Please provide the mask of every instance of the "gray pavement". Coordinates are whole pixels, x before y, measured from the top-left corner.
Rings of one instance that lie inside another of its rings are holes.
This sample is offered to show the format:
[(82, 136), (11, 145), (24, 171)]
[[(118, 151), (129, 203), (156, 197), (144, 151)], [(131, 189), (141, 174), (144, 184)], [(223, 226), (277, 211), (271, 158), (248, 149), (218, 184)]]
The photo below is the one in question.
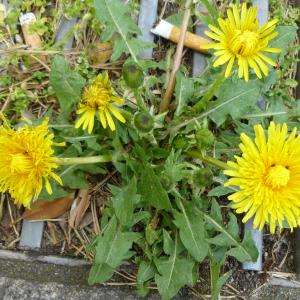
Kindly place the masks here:
[[(87, 284), (87, 278), (89, 269), (89, 265), (80, 264), (81, 261), (72, 260), (68, 261), (69, 265), (65, 265), (49, 263), (45, 263), (43, 256), (31, 254), (24, 254), (20, 253), (16, 253), (21, 257), (27, 257), (26, 260), (14, 259), (0, 259), (0, 300), (46, 300), (50, 299), (67, 300), (87, 300), (91, 299), (108, 300), (112, 299), (116, 300), (121, 299), (129, 300), (134, 299), (143, 299), (137, 296), (137, 295), (134, 287), (127, 285), (114, 285), (118, 282), (124, 282), (123, 278), (114, 277), (109, 285), (101, 285), (90, 287)], [(263, 300), (300, 300), (300, 287), (292, 281), (284, 282), (284, 286), (290, 283), (293, 288), (289, 287), (272, 286), (272, 280), (249, 298), (235, 298), (238, 299)], [(151, 300), (162, 299), (154, 290), (146, 299)], [(178, 296), (173, 299), (197, 299), (187, 295), (185, 296)], [(11, 252), (14, 257), (16, 257), (15, 252)], [(61, 259), (56, 262), (61, 263)], [(74, 261), (74, 265), (69, 263)], [(54, 261), (53, 256), (51, 261)]]

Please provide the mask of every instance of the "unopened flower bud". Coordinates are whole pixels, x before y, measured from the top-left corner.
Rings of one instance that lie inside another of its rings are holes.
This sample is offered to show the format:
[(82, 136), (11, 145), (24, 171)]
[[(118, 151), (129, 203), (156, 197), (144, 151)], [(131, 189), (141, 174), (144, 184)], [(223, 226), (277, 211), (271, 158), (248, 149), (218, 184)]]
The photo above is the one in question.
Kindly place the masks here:
[(128, 87), (135, 89), (139, 87), (143, 84), (144, 78), (143, 70), (142, 69), (138, 64), (134, 62), (132, 62), (125, 64), (123, 67), (122, 72), (125, 82), (126, 83)]
[(213, 175), (212, 171), (208, 168), (202, 168), (194, 172), (193, 177), (193, 183), (197, 186), (206, 187), (211, 185), (213, 181)]
[(143, 133), (147, 133), (151, 131), (153, 128), (154, 122), (153, 118), (149, 113), (145, 112), (138, 112), (140, 113), (136, 113), (134, 117), (134, 124), (135, 126), (138, 130), (139, 131)]
[(200, 150), (206, 149), (212, 146), (214, 142), (214, 138), (215, 139), (213, 134), (209, 129), (205, 128), (201, 128), (196, 131), (195, 135), (197, 146)]

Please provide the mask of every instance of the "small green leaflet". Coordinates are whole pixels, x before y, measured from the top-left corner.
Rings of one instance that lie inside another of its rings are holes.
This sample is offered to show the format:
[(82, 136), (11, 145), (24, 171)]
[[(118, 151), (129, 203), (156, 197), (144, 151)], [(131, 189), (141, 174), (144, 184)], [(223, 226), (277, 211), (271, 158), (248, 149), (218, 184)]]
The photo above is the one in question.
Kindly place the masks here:
[(170, 154), (166, 160), (164, 165), (165, 169), (165, 170), (164, 174), (168, 177), (173, 184), (174, 184), (180, 181), (190, 173), (185, 169), (187, 168), (185, 163), (183, 162), (182, 161), (181, 151), (175, 152), (173, 148)]
[(138, 284), (142, 284), (154, 277), (155, 273), (156, 270), (154, 264), (153, 266), (152, 262), (146, 261), (141, 261), (139, 265), (139, 267), (137, 275), (137, 282)]
[(202, 212), (197, 209), (203, 216), (206, 222), (214, 228), (219, 234), (209, 239), (207, 239), (208, 243), (219, 246), (225, 246), (234, 247), (227, 251), (227, 255), (233, 256), (241, 262), (248, 261), (256, 261), (258, 255), (258, 251), (255, 245), (253, 240), (251, 239), (251, 235), (247, 234), (242, 242), (240, 241), (238, 233), (239, 230), (236, 218), (232, 213), (230, 216), (230, 221), (226, 229), (222, 224), (222, 220), (220, 223), (219, 216), (217, 219), (212, 215)]
[(86, 83), (85, 79), (81, 75), (76, 72), (71, 70), (69, 66), (64, 57), (58, 55), (54, 57), (51, 67), (50, 80), (50, 84), (53, 88), (58, 99), (61, 109), (61, 113), (63, 117), (67, 118), (73, 109), (74, 104), (75, 104), (80, 100), (81, 96), (81, 91)]
[(293, 26), (277, 26), (279, 27), (275, 30), (279, 33), (277, 37), (270, 43), (272, 48), (273, 47), (278, 48), (282, 50), (282, 52), (278, 55), (286, 53), (286, 52), (289, 46), (297, 36), (297, 28)]
[(104, 230), (97, 239), (96, 244), (96, 250), (95, 261), (93, 266), (90, 271), (88, 280), (89, 284), (101, 283), (109, 279), (113, 275), (113, 270), (122, 264), (126, 260), (130, 258), (134, 253), (130, 251), (133, 242), (138, 240), (141, 236), (137, 233), (131, 232), (123, 232), (118, 224), (116, 216), (113, 216), (107, 225)]
[(189, 78), (185, 78), (183, 74), (179, 72), (178, 71), (176, 78), (175, 96), (176, 100), (176, 108), (175, 115), (178, 116), (183, 112), (185, 107), (187, 103), (193, 95), (194, 91), (194, 85), (193, 80)]
[[(62, 177), (61, 175), (64, 185), (65, 186), (66, 186), (72, 189), (84, 189), (88, 188), (88, 184), (89, 185), (86, 177), (87, 177), (85, 172), (78, 169), (80, 168), (77, 167), (69, 166), (63, 170), (65, 170), (65, 171), (69, 169), (69, 171), (64, 173)], [(73, 167), (72, 169), (70, 168)]]
[(230, 189), (232, 188), (222, 186), (218, 186), (214, 188), (208, 193), (209, 198), (210, 197), (214, 197), (212, 196), (218, 197), (226, 195), (234, 192), (234, 190)]
[[(245, 235), (243, 240), (239, 247), (235, 247), (230, 249), (226, 254), (235, 257), (239, 262), (251, 261), (255, 262), (257, 259), (258, 255), (258, 251), (256, 247), (252, 238), (251, 233), (249, 230)], [(242, 249), (246, 249), (247, 250), (247, 254), (246, 251), (242, 251)], [(250, 258), (249, 256), (250, 253)]]
[(176, 234), (175, 241), (173, 244), (173, 248), (169, 257), (164, 257), (159, 259), (155, 259), (155, 264), (157, 269), (159, 273), (155, 275), (155, 281), (157, 285), (159, 292), (161, 295), (163, 300), (168, 300), (175, 296), (181, 288), (185, 285), (193, 285), (193, 270), (195, 262), (193, 260), (185, 258), (179, 258), (178, 249), (178, 238)]
[(143, 170), (141, 170), (141, 180), (139, 184), (139, 192), (142, 196), (142, 200), (148, 203), (152, 206), (158, 209), (169, 209), (171, 208), (171, 204), (167, 193), (163, 188), (160, 181), (158, 176), (155, 173), (151, 166), (145, 164), (143, 167)]
[(214, 106), (211, 110), (210, 109), (207, 113), (210, 117), (218, 126), (222, 125), (225, 121), (229, 114), (233, 119), (237, 119), (245, 114), (249, 111), (249, 108), (254, 107), (259, 98), (260, 94), (260, 87), (257, 80), (251, 80), (248, 82), (246, 82), (242, 79), (230, 78), (224, 81), (223, 81), (216, 94), (218, 98), (216, 101), (212, 102)]
[(148, 290), (147, 284), (155, 275), (156, 269), (153, 263), (149, 261), (142, 260), (139, 265), (139, 267), (137, 275), (137, 287), (139, 295), (144, 296), (148, 293), (149, 289)]
[(133, 20), (130, 15), (130, 8), (119, 0), (94, 0), (94, 4), (96, 11), (96, 15), (100, 22), (106, 24), (106, 30), (102, 36), (105, 41), (111, 40), (115, 32), (119, 34), (115, 37), (113, 53), (111, 58), (113, 61), (118, 59), (122, 53), (129, 53), (133, 59), (137, 62), (137, 57), (142, 47), (148, 47), (151, 45), (136, 38), (135, 36), (141, 32), (138, 27)]
[(140, 195), (137, 195), (137, 188), (136, 184), (137, 184), (135, 177), (133, 177), (127, 186), (125, 186), (121, 188), (115, 187), (111, 187), (111, 190), (113, 195), (112, 200), (113, 206), (115, 210), (115, 213), (119, 221), (122, 225), (127, 226), (132, 223), (134, 209), (134, 205), (138, 203), (140, 200)]
[(102, 283), (106, 281), (112, 277), (114, 272), (114, 268), (113, 268), (108, 265), (104, 263), (99, 263), (101, 264), (94, 263), (90, 270), (89, 275), (88, 281), (89, 285), (92, 285), (98, 283)]
[(200, 214), (193, 211), (193, 205), (186, 205), (185, 207), (179, 199), (178, 203), (181, 213), (175, 210), (173, 211), (174, 219), (175, 224), (179, 230), (180, 238), (185, 247), (197, 262), (202, 262), (206, 256), (209, 248), (207, 243), (205, 239), (205, 232), (204, 227), (203, 218)]

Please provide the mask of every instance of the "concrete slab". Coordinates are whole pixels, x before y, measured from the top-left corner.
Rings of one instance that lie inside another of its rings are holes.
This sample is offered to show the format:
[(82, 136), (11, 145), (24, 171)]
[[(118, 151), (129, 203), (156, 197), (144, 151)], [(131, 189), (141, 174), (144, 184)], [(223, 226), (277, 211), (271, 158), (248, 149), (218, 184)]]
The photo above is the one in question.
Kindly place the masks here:
[(253, 300), (299, 300), (300, 298), (300, 289), (292, 288), (287, 288), (278, 286), (274, 286), (270, 285), (264, 288), (248, 298), (246, 299)]
[[(28, 282), (27, 280), (13, 279), (2, 277), (0, 277), (0, 299), (7, 300), (48, 300), (52, 299), (67, 300), (104, 300), (120, 300), (127, 299), (125, 300), (142, 299), (135, 296), (132, 290), (126, 287), (118, 288), (105, 287), (97, 288), (92, 288), (86, 289), (74, 286), (69, 286), (57, 283), (49, 283), (45, 284)], [(147, 299), (160, 299), (157, 295)]]
[[(43, 262), (34, 259), (35, 253), (29, 254), (19, 253), (18, 257), (14, 257), (8, 260), (8, 256), (0, 258), (0, 300), (38, 300), (42, 299), (75, 300), (98, 299), (102, 300), (135, 299), (140, 299), (157, 300), (161, 299), (156, 290), (152, 291), (148, 297), (144, 298), (138, 297), (133, 283), (125, 283), (123, 278), (116, 275), (107, 283), (91, 287), (87, 285), (87, 279), (90, 266), (82, 264), (69, 264), (65, 265), (49, 263), (47, 259)], [(177, 296), (173, 299), (197, 299), (189, 295), (184, 296)], [(38, 259), (43, 256), (35, 255)], [(129, 267), (127, 271), (133, 270)], [(31, 257), (28, 261), (28, 256)], [(26, 260), (21, 260), (25, 257)]]

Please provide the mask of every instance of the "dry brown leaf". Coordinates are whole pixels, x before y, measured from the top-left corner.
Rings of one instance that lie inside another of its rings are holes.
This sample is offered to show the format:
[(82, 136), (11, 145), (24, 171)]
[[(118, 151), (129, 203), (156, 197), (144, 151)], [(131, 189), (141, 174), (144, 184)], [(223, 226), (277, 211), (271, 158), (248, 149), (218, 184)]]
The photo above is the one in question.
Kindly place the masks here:
[(90, 225), (93, 221), (93, 216), (92, 212), (88, 211), (90, 212), (85, 213), (85, 214), (80, 223), (80, 226), (77, 228), (80, 230), (85, 228), (85, 227)]
[(69, 210), (73, 202), (73, 197), (69, 196), (71, 197), (64, 197), (58, 198), (53, 201), (50, 202), (45, 200), (38, 201), (33, 204), (30, 210), (27, 210), (23, 213), (22, 218), (26, 220), (36, 220), (53, 219), (59, 217)]
[(69, 226), (72, 228), (77, 228), (79, 225), (86, 211), (90, 204), (90, 198), (89, 191), (86, 189), (80, 189), (77, 196), (73, 203), (71, 208), (69, 222)]
[(89, 49), (88, 52), (90, 63), (95, 65), (100, 64), (106, 63), (110, 58), (112, 54), (113, 50), (112, 48), (112, 44), (108, 42), (105, 42), (101, 43), (99, 42), (95, 44), (94, 47)]

